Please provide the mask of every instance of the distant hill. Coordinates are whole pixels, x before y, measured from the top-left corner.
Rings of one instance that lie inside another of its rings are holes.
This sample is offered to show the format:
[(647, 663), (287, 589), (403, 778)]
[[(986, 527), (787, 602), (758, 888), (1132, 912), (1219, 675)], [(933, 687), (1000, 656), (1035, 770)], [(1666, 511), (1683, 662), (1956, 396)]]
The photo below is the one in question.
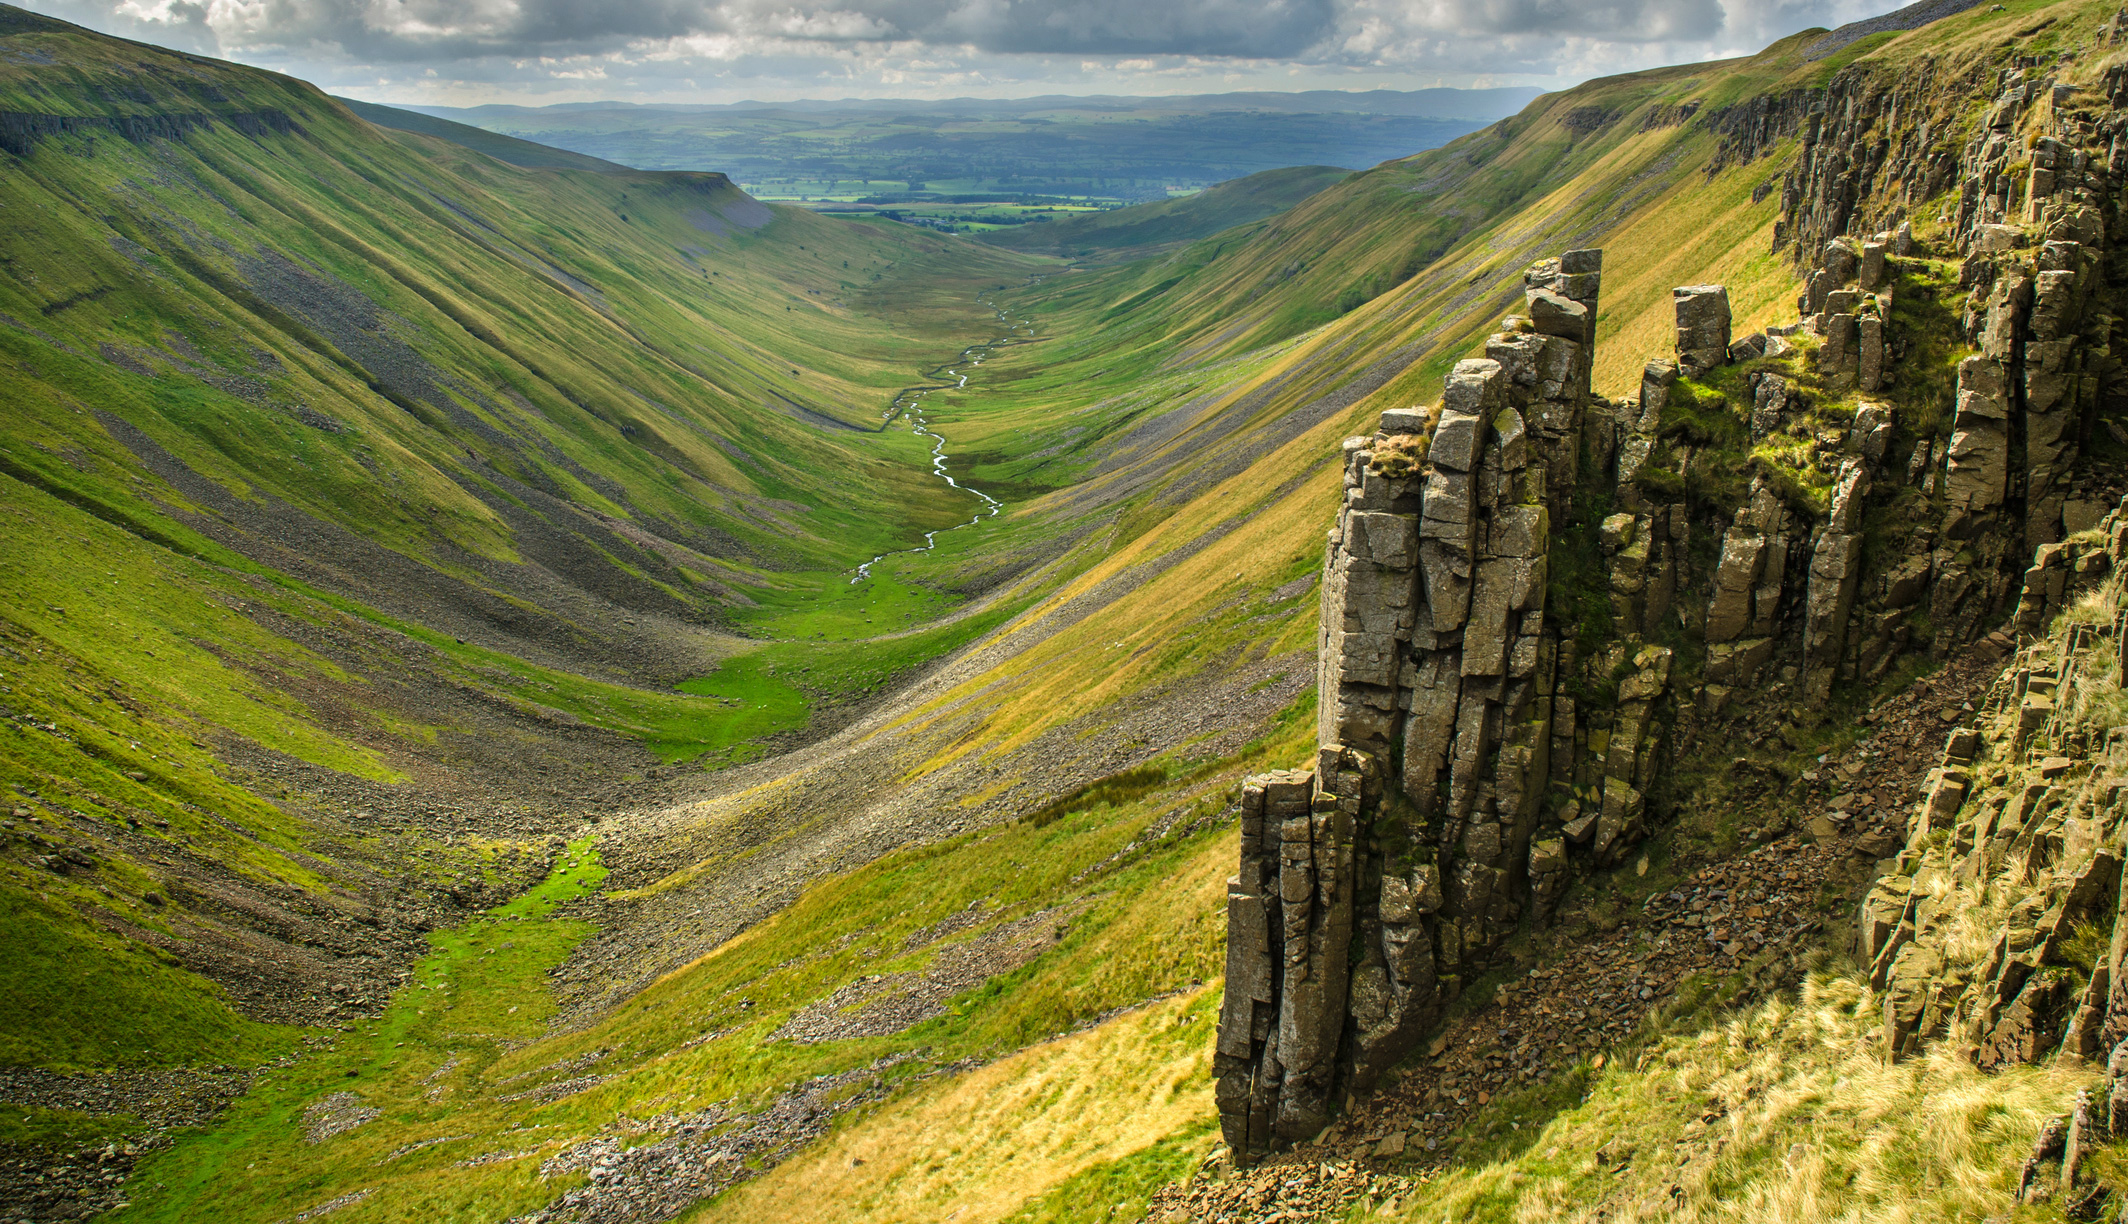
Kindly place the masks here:
[(413, 106), (405, 108), (440, 117), (454, 116), (471, 123), (522, 118), (526, 115), (605, 111), (667, 112), (689, 114), (771, 111), (813, 114), (895, 111), (908, 113), (1029, 114), (1063, 110), (1201, 112), (1256, 110), (1289, 113), (1356, 113), (1489, 121), (1516, 113), (1544, 92), (1532, 86), (1482, 89), (1433, 88), (1409, 91), (1379, 89), (1364, 91), (1313, 90), (1288, 92), (1252, 91), (1194, 95), (1041, 95), (1013, 100), (965, 97), (948, 99), (807, 99), (772, 102), (746, 100), (723, 104), (643, 104), (612, 101), (565, 103), (536, 108), (497, 104), (468, 108)]
[(519, 167), (571, 169), (606, 173), (629, 169), (609, 161), (505, 135), (428, 114), (341, 97), (335, 99), (374, 126), (443, 138)]
[(1177, 188), (1200, 189), (1267, 170), (1330, 164), (1359, 169), (1437, 147), (1523, 109), (1538, 91), (1513, 89), (1218, 94), (1168, 97), (1068, 96), (1004, 99), (794, 101), (703, 106), (596, 103), (549, 106), (413, 107), (421, 113), (647, 170), (715, 169), (763, 197), (810, 201), (931, 193), (944, 197), (995, 192), (1141, 202), (1162, 202)]
[(1190, 196), (1097, 213), (1076, 215), (981, 233), (979, 241), (1015, 250), (1102, 263), (1147, 257), (1219, 232), (1280, 213), (1351, 175), (1349, 170), (1327, 166), (1300, 166), (1262, 172), (1219, 184)]

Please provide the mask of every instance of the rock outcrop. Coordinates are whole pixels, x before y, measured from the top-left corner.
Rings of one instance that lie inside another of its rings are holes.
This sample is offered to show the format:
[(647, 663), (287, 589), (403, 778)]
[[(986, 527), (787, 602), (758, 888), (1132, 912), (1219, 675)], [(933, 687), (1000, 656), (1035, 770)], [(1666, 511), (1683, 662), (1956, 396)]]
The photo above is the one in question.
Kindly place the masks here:
[[(1244, 792), (1242, 872), (1230, 883), (1228, 990), (1219, 1039), (1220, 1109), (1235, 1151), (1261, 1151), (1322, 1129), (1341, 1090), (1369, 1085), (1422, 1035), (1522, 917), (1524, 896), (1554, 897), (1565, 879), (1567, 830), (1555, 820), (1539, 836), (1539, 815), (1562, 725), (1554, 705), (1560, 636), (1545, 625), (1552, 523), (1579, 477), (1601, 252), (1577, 251), (1533, 265), (1525, 275), (1527, 312), (1486, 342), (1485, 356), (1457, 364), (1435, 409), (1387, 412), (1380, 433), (1346, 442), (1346, 500), (1328, 544), (1322, 591), (1319, 754), (1316, 771), (1251, 778)], [(1630, 783), (1644, 726), (1614, 738), (1621, 780), (1578, 827), (1581, 840), (1617, 841), (1641, 813)], [(1573, 714), (1566, 714), (1564, 754), (1572, 758)]]
[[(2128, 968), (2112, 962), (2083, 977), (2059, 969), (2066, 941), (2115, 902), (2128, 833), (2110, 740), (2084, 744), (2064, 695), (2123, 652), (2120, 630), (2083, 632), (2046, 660), (2024, 645), (2122, 562), (2128, 539), (2121, 473), (2086, 461), (2101, 409), (2128, 403), (2114, 335), (2128, 308), (2109, 271), (2110, 234), (2125, 226), (2113, 152), (2128, 131), (2128, 68), (2108, 68), (2094, 90), (2037, 79), (2034, 64), (1958, 71), (1925, 61), (1892, 77), (1844, 69), (1824, 88), (1756, 101), (1741, 128), (1724, 109), (1703, 120), (1725, 134), (1714, 168), (1749, 160), (1795, 136), (1776, 240), (1799, 264), (1798, 321), (1737, 338), (1726, 288), (1676, 288), (1674, 358), (1647, 363), (1635, 394), (1609, 401), (1590, 390), (1602, 255), (1578, 250), (1527, 269), (1524, 308), (1447, 375), (1439, 404), (1384, 412), (1377, 433), (1344, 442), (1345, 493), (1323, 567), (1316, 768), (1255, 778), (1245, 786), (1241, 870), (1230, 886), (1228, 982), (1216, 1061), (1223, 1129), (1243, 1161), (1314, 1134), (1428, 1036), (1464, 987), (1496, 965), (1516, 932), (1547, 924), (1578, 876), (1619, 865), (1665, 816), (1661, 761), (1707, 744), (1801, 745), (1809, 726), (1917, 656), (2027, 651), (1972, 724), (1953, 733), (1906, 830), (1856, 828), (1853, 844), (1884, 858), (1856, 939), (1884, 998), (1888, 1054), (1954, 1034), (1983, 1067), (2029, 1061), (2059, 1047), (2122, 1064), (2118, 1095), (2089, 1112), (2128, 1111)], [(1957, 888), (2008, 872), (2030, 891), (1985, 965), (1962, 966), (1938, 937)], [(1868, 796), (1807, 820), (1818, 838), (1839, 837)], [(1943, 143), (1970, 109), (1985, 115), (1961, 145)], [(2057, 779), (2034, 745), (2081, 762)], [(1932, 391), (1936, 371), (1955, 371), (1955, 394)]]

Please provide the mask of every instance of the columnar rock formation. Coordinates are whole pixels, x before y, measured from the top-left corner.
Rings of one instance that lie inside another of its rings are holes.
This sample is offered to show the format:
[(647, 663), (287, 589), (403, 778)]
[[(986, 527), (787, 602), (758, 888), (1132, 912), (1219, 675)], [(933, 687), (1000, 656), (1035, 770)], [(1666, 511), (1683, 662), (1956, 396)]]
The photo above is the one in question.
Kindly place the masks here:
[[(1750, 103), (1746, 126), (1715, 110), (1702, 121), (1727, 134), (1714, 168), (1753, 158), (1795, 135), (1776, 245), (1794, 251), (1802, 279), (1798, 322), (1737, 338), (1723, 286), (1678, 287), (1674, 358), (1647, 363), (1636, 394), (1611, 402), (1590, 392), (1601, 253), (1577, 250), (1527, 269), (1524, 308), (1447, 376), (1439, 404), (1384, 412), (1377, 432), (1344, 443), (1345, 492), (1323, 568), (1317, 767), (1251, 779), (1245, 788), (1241, 872), (1230, 885), (1228, 991), (1218, 1044), (1219, 1104), (1230, 1147), (1244, 1159), (1320, 1131), (1347, 1092), (1363, 1092), (1429, 1033), (1464, 986), (1493, 966), (1517, 929), (1548, 923), (1576, 876), (1621, 863), (1649, 830), (1657, 760), (1702, 741), (1799, 746), (1815, 711), (1862, 694), (1911, 652), (2013, 651), (2012, 631), (2037, 634), (2128, 547), (2128, 511), (2105, 522), (2111, 545), (2090, 542), (2123, 482), (2083, 458), (2103, 405), (2128, 399), (2114, 334), (2128, 310), (2108, 273), (2109, 235), (2125, 225), (2114, 152), (2128, 136), (2128, 68), (2108, 70), (2098, 92), (2031, 78), (2028, 63), (1946, 79), (1925, 63), (1893, 82), (1845, 70), (1824, 89)], [(1901, 854), (1865, 912), (1861, 945), (1887, 995), (1888, 1049), (1955, 1032), (1985, 1065), (2030, 1058), (2069, 1032), (2079, 1053), (2112, 1049), (2127, 1031), (2128, 969), (2094, 976), (2079, 1003), (2048, 973), (2072, 924), (2109, 904), (2120, 855), (2082, 812), (2117, 811), (2128, 786), (2058, 799), (2007, 765), (1976, 814), (1977, 762), (2079, 734), (2058, 715), (2074, 668), (2056, 660), (1996, 694), (1991, 725), (1954, 735)], [(1938, 972), (1950, 879), (1984, 879), (2013, 861), (2046, 903), (2013, 919), (1986, 970)], [(1961, 148), (1941, 144), (1981, 95), (1982, 126)], [(1955, 402), (1939, 405), (1932, 371), (1954, 367)], [(1836, 809), (1812, 824), (1836, 831), (1856, 817)]]
[(1554, 752), (1568, 766), (1577, 742), (1573, 712), (1555, 707), (1560, 635), (1545, 624), (1551, 524), (1578, 479), (1601, 252), (1577, 251), (1534, 265), (1525, 275), (1527, 311), (1486, 342), (1486, 356), (1457, 364), (1435, 409), (1385, 412), (1378, 434), (1346, 441), (1346, 500), (1328, 542), (1322, 600), (1318, 769), (1252, 779), (1245, 789), (1242, 871), (1230, 884), (1229, 985), (1219, 1044), (1221, 1110), (1236, 1151), (1256, 1151), (1321, 1130), (1341, 1089), (1368, 1086), (1421, 1036), (1520, 920), (1529, 897), (1542, 909), (1564, 883), (1568, 834), (1607, 849), (1629, 834), (1640, 818), (1636, 768), (1647, 731), (1646, 702), (1662, 692), (1664, 651), (1650, 652), (1638, 710), (1614, 728), (1586, 817), (1539, 827)]
[[(2128, 1105), (2128, 925), (2109, 918), (2128, 909), (2122, 878), (2122, 839), (2128, 827), (2128, 747), (2105, 704), (2090, 702), (2086, 690), (2116, 693), (2128, 623), (2069, 624), (2017, 653), (1966, 726), (1953, 729), (1910, 814), (1907, 843), (1862, 903), (1856, 944), (1884, 998), (1885, 1052), (1893, 1060), (1914, 1053), (1925, 1039), (1953, 1039), (1984, 1069), (2034, 1061), (2059, 1047), (2069, 1057), (2094, 1060), (2113, 1050), (2117, 1099)], [(2043, 545), (2023, 593), (2035, 619), (2128, 563), (2128, 502), (2104, 520), (2099, 541)], [(1950, 924), (1990, 887), (2014, 900), (1980, 963), (1964, 963), (1946, 937)], [(2080, 922), (2110, 923), (2115, 931), (2111, 948), (2075, 991), (2066, 946)]]

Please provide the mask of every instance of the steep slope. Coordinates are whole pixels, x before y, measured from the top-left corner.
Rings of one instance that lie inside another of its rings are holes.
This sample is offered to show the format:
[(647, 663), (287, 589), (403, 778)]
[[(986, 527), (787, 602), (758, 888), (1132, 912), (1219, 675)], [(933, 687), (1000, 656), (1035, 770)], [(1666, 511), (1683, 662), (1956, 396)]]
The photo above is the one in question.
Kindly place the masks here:
[[(109, 39), (0, 7), (8, 227), (0, 234), (5, 613), (8, 786), (9, 1060), (53, 1066), (225, 1059), (291, 1039), (256, 1022), (311, 1022), (382, 998), (425, 926), (536, 876), (578, 814), (659, 777), (664, 761), (760, 754), (760, 736), (804, 723), (806, 702), (860, 695), (882, 658), (906, 666), (969, 630), (833, 656), (807, 691), (747, 677), (736, 692), (671, 690), (759, 643), (795, 598), (845, 590), (851, 565), (966, 517), (974, 496), (942, 497), (919, 437), (882, 430), (880, 411), (936, 355), (1000, 327), (969, 278), (1017, 277), (1025, 265), (896, 227), (850, 226), (762, 207), (718, 176), (521, 170), (431, 138), (386, 136), (298, 81)], [(807, 637), (863, 622), (808, 600)], [(888, 599), (931, 607), (953, 597), (899, 586)], [(895, 274), (937, 260), (906, 293)]]

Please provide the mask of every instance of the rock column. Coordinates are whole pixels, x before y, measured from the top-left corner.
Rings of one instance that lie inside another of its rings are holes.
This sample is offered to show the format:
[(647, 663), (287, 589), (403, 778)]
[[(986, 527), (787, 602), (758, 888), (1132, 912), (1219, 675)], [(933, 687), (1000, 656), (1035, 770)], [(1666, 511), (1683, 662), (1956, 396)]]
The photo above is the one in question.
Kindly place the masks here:
[(1438, 407), (1384, 412), (1378, 433), (1345, 442), (1345, 500), (1326, 546), (1319, 645), (1319, 757), (1315, 773), (1265, 775), (1245, 785), (1241, 869), (1229, 884), (1229, 973), (1218, 1048), (1221, 1121), (1231, 1148), (1243, 1157), (1319, 1131), (1345, 1088), (1364, 1089), (1413, 1046), (1519, 922), (1526, 904), (1544, 912), (1566, 883), (1566, 834), (1537, 828), (1555, 737), (1553, 676), (1558, 645), (1544, 624), (1551, 526), (1578, 474), (1602, 254), (1580, 250), (1532, 266), (1525, 275), (1526, 311), (1448, 376)]

